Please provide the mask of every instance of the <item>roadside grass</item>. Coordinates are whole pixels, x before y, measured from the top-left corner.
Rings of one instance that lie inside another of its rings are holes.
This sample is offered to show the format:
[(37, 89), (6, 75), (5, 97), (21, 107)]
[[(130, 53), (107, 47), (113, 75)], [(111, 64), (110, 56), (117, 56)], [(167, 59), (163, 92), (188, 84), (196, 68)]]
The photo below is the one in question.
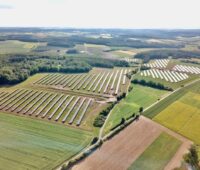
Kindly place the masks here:
[(164, 168), (176, 152), (179, 147), (181, 144), (181, 142), (173, 137), (165, 133), (163, 133), (145, 150), (139, 157), (128, 169), (129, 170), (160, 170), (164, 169)]
[(28, 118), (22, 117), (18, 117), (14, 115), (0, 113), (0, 125), (1, 129), (0, 134), (0, 162), (1, 168), (6, 169), (13, 169), (17, 170), (24, 169), (37, 169), (46, 170), (51, 169), (79, 152), (87, 146), (90, 142), (92, 137), (92, 133), (85, 131), (54, 124), (43, 121), (35, 120)]
[(127, 97), (114, 107), (110, 114), (111, 114), (108, 120), (106, 126), (105, 124), (104, 134), (108, 133), (111, 129), (120, 123), (122, 118), (124, 118), (126, 119), (133, 115), (134, 113), (138, 113), (140, 107), (143, 107), (144, 109), (152, 104), (162, 97), (162, 96), (168, 92), (165, 91), (156, 89), (148, 87), (137, 85), (131, 85), (133, 86), (133, 90), (132, 91), (128, 93)]

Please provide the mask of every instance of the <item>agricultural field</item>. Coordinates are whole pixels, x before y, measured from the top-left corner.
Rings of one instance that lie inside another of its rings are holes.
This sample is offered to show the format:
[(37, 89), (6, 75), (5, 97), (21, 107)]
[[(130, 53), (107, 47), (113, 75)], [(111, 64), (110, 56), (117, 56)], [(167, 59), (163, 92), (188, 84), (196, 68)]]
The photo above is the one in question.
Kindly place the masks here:
[(191, 92), (187, 92), (187, 93), (176, 101), (171, 104), (152, 119), (171, 129), (187, 137), (193, 141), (198, 144), (200, 144), (200, 135), (199, 137), (200, 131), (200, 123), (199, 125), (200, 117), (200, 94), (193, 93)]
[(112, 111), (111, 110), (110, 116), (104, 130), (105, 135), (107, 133), (113, 128), (120, 123), (122, 118), (124, 118), (126, 119), (130, 117), (135, 113), (138, 113), (140, 107), (146, 108), (163, 97), (166, 93), (167, 95), (167, 91), (159, 90), (153, 88), (136, 85), (132, 84), (131, 86), (133, 87), (132, 91), (128, 93), (128, 94), (125, 99), (123, 99), (120, 103), (116, 105)]
[(81, 96), (73, 95), (69, 95), (65, 94), (46, 91), (19, 88), (13, 91), (9, 92), (4, 91), (0, 92), (0, 110), (3, 112), (14, 113), (12, 114), (28, 116), (40, 119), (42, 119), (59, 123), (66, 124), (74, 126), (81, 126), (83, 123), (83, 127), (87, 127), (87, 125), (91, 120), (90, 116), (92, 111), (97, 109), (100, 105), (94, 100), (96, 99)]
[(0, 169), (11, 169), (20, 170), (25, 169), (36, 170), (47, 170), (55, 168), (55, 167), (79, 152), (88, 145), (92, 138), (92, 133), (90, 132), (73, 128), (68, 128), (64, 126), (58, 125), (43, 121), (40, 121), (28, 118), (16, 116), (10, 114), (0, 113), (0, 125), (1, 129), (0, 134)]
[(193, 141), (195, 143), (199, 145), (200, 144), (200, 140), (199, 136), (200, 132), (200, 127), (199, 123), (200, 119), (200, 90), (199, 81), (197, 81), (197, 82), (186, 87), (173, 94), (162, 101), (147, 111), (144, 112), (144, 115), (151, 118), (155, 121), (165, 126), (186, 137)]
[[(139, 168), (137, 169), (145, 170), (146, 166), (148, 166), (147, 161), (149, 164), (149, 168), (153, 169), (154, 168), (161, 170), (165, 168), (170, 170), (175, 168), (179, 166), (183, 155), (191, 144), (191, 142), (179, 135), (151, 120), (141, 116), (139, 120), (135, 121), (122, 131), (109, 140), (104, 143), (100, 148), (80, 162), (76, 165), (72, 167), (72, 170), (94, 169), (98, 170), (107, 169), (113, 169), (118, 170), (127, 169), (133, 165), (135, 168), (135, 163)], [(155, 166), (153, 163), (156, 163), (153, 161), (157, 161)]]
[[(73, 170), (84, 170), (93, 169), (97, 170), (108, 169), (120, 170), (124, 169), (149, 170), (173, 169), (179, 165), (192, 142), (200, 146), (200, 89), (199, 82), (189, 85), (193, 81), (199, 79), (200, 71), (199, 61), (200, 53), (199, 32), (160, 30), (93, 29), (37, 28), (0, 28), (0, 125), (1, 129), (0, 136), (0, 169), (33, 170), (39, 169), (43, 170), (56, 169), (60, 170), (62, 165), (74, 162)], [(90, 147), (101, 142), (103, 144), (96, 148), (88, 155)], [(128, 124), (128, 120), (136, 116), (141, 111), (141, 115)], [(77, 156), (86, 157), (80, 161), (76, 162)], [(168, 90), (159, 90), (161, 88)]]
[[(139, 157), (128, 169), (129, 170), (159, 170), (164, 169), (167, 164), (176, 152), (177, 150), (180, 146), (181, 142), (177, 140), (177, 139), (171, 136), (166, 133), (162, 133), (140, 156)], [(160, 159), (161, 157), (162, 154), (162, 159)]]
[(25, 42), (10, 40), (8, 41), (0, 41), (0, 54), (21, 54), (31, 52), (29, 51), (33, 50), (38, 47), (39, 43)]
[(121, 93), (126, 92), (128, 85), (130, 81), (127, 76), (127, 74), (132, 71), (131, 70), (130, 68), (126, 68), (104, 69), (99, 69), (97, 68), (92, 70), (92, 71), (88, 73), (76, 74), (49, 74), (38, 80), (38, 81), (34, 82), (34, 85), (45, 86), (49, 86), (61, 89), (71, 90), (76, 92), (78, 91), (88, 93), (92, 93), (110, 95), (117, 95)]

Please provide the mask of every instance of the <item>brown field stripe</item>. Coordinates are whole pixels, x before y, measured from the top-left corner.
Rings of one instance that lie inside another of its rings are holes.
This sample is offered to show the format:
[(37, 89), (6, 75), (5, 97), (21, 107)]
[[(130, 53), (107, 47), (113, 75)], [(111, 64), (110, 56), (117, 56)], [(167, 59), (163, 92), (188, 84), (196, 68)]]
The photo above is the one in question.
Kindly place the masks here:
[[(27, 114), (32, 115), (33, 113), (34, 112), (47, 100), (51, 95), (52, 94), (45, 93), (44, 97), (40, 99), (42, 100), (38, 101), (39, 104), (35, 107), (32, 111), (28, 111), (30, 112)], [(40, 102), (41, 103), (39, 103), (39, 102)]]
[(22, 91), (24, 90), (21, 91), (17, 94), (11, 99), (8, 101), (8, 103), (0, 107), (0, 109), (4, 109), (11, 104), (12, 104), (12, 102), (25, 93), (27, 90)]
[(64, 108), (63, 106), (63, 108), (58, 115), (55, 120), (55, 121), (59, 121), (58, 120), (64, 112), (69, 105), (75, 97), (76, 96), (72, 96), (65, 106)]
[(75, 82), (79, 80), (79, 78), (81, 78), (83, 74), (79, 75), (78, 75), (74, 78), (73, 82), (72, 80), (68, 86), (70, 87), (75, 83), (77, 83)]
[(75, 106), (78, 102), (80, 98), (79, 96), (75, 101), (73, 105), (72, 106), (63, 119), (62, 121), (64, 124), (66, 120), (69, 115), (74, 108)]
[(104, 93), (106, 93), (107, 90), (111, 80), (114, 74), (114, 72), (112, 72), (106, 85), (104, 89)]
[(121, 84), (125, 85), (126, 83), (126, 79), (127, 69), (125, 69), (123, 77), (123, 83)]
[(34, 94), (37, 93), (32, 91), (34, 90), (31, 90), (30, 93), (26, 94), (27, 96), (24, 98), (22, 98), (21, 102), (20, 102), (14, 106), (11, 110), (11, 112), (12, 112), (20, 107), (24, 102), (26, 100)]
[(58, 77), (57, 77), (52, 81), (48, 84), (51, 85), (55, 85), (56, 83), (56, 81), (61, 80), (62, 80), (63, 75), (61, 74), (59, 74)]
[(114, 88), (115, 82), (116, 81), (119, 70), (117, 70), (113, 81), (111, 86), (111, 90), (115, 89)]
[(68, 85), (71, 81), (72, 79), (76, 77), (76, 75), (72, 74), (74, 75), (72, 75), (67, 79), (65, 81), (62, 85), (63, 85), (63, 87), (69, 86)]
[(7, 94), (9, 93), (5, 92), (1, 92), (0, 97), (1, 98)]
[(99, 77), (101, 73), (99, 73), (91, 84), (87, 90), (90, 91), (93, 86), (94, 85), (96, 81)]
[(93, 79), (96, 75), (95, 74), (91, 75), (91, 76), (84, 86), (83, 88), (84, 90)]
[(18, 102), (22, 99), (27, 95), (32, 92), (28, 90), (26, 90), (24, 94), (19, 97), (11, 104), (7, 107), (5, 108), (6, 112), (8, 110), (12, 107)]
[[(1, 101), (0, 106), (7, 102), (8, 101), (20, 91), (18, 88), (17, 90), (16, 90), (8, 95), (9, 96), (4, 97)], [(5, 99), (5, 100), (4, 101), (4, 99)]]
[[(40, 92), (39, 95), (37, 96), (38, 97), (33, 100), (33, 102), (28, 106), (25, 111), (23, 112), (23, 114), (26, 114), (30, 109), (33, 108), (33, 107), (38, 101), (41, 100), (41, 98), (43, 98), (46, 95), (46, 93)], [(42, 94), (42, 95), (41, 94)], [(40, 96), (41, 95), (41, 96)]]
[(39, 84), (50, 76), (52, 75), (49, 74), (41, 78), (32, 84)]
[(32, 99), (30, 98), (34, 97), (35, 94), (37, 94), (37, 91), (34, 91), (31, 95), (22, 100), (22, 102), (20, 102), (20, 104), (17, 109), (16, 112), (19, 113), (22, 109), (21, 108), (25, 107), (23, 106), (22, 105), (27, 102), (27, 100)]
[(52, 80), (59, 76), (59, 74), (53, 74), (48, 80), (40, 84), (46, 85), (49, 85)]
[(83, 98), (80, 104), (73, 115), (70, 121), (69, 120), (69, 124), (72, 124), (74, 120), (78, 114), (79, 111), (83, 105), (83, 104), (86, 99), (85, 97), (84, 100)]
[(42, 84), (49, 80), (50, 79), (54, 76), (56, 75), (52, 74), (48, 74), (48, 75), (44, 77), (38, 82), (35, 83), (40, 84)]
[(54, 108), (54, 110), (48, 118), (49, 119), (51, 119), (61, 106), (67, 99), (69, 96), (70, 95), (68, 95), (63, 98), (65, 99), (62, 99), (62, 100), (58, 105), (56, 108), (55, 110)]
[(70, 74), (68, 76), (67, 74), (59, 84), (62, 85), (66, 83), (67, 81), (68, 83), (68, 80), (74, 75)]
[(62, 74), (62, 78), (58, 81), (56, 81), (58, 82), (54, 84), (56, 85), (61, 85), (61, 84), (65, 79), (69, 77), (69, 75), (66, 75)]
[(105, 74), (105, 72), (104, 72), (98, 81), (93, 89), (93, 91), (94, 93), (97, 88), (100, 82), (103, 78)]
[[(48, 100), (50, 98), (50, 100), (47, 102), (45, 101), (46, 102), (45, 105), (44, 105), (39, 109), (38, 112), (36, 113), (36, 115), (35, 115), (37, 117), (48, 106), (49, 103), (52, 102), (52, 100), (54, 100), (56, 98), (57, 95), (55, 94), (54, 96), (53, 94), (50, 94), (50, 96), (48, 97)], [(51, 97), (51, 98), (50, 97)]]
[(118, 94), (120, 86), (120, 83), (122, 78), (123, 70), (121, 70), (120, 75), (118, 80), (117, 85), (115, 92), (116, 96)]
[(89, 99), (87, 104), (82, 112), (80, 117), (79, 120), (78, 120), (76, 125), (79, 126), (80, 125), (83, 118), (92, 100), (93, 99)]
[(36, 91), (38, 92), (34, 93), (36, 94), (34, 95), (29, 99), (31, 100), (26, 103), (25, 104), (24, 106), (19, 109), (17, 113), (22, 112), (22, 114), (25, 114), (23, 110), (24, 109), (37, 97), (39, 96), (41, 92)]
[(76, 82), (72, 88), (73, 91), (77, 85), (88, 75), (85, 75), (83, 76), (77, 81)]
[(14, 90), (16, 91), (9, 93), (5, 93), (7, 94), (3, 96), (0, 100), (0, 102), (1, 102), (8, 97), (12, 95), (12, 93), (16, 92), (18, 90)]
[(63, 94), (59, 96), (56, 100), (52, 102), (51, 106), (43, 113), (42, 118), (45, 118), (48, 113), (56, 104), (63, 96)]
[(104, 79), (102, 83), (101, 84), (101, 85), (98, 90), (98, 93), (100, 93), (102, 88), (106, 81), (110, 73), (107, 73), (107, 74)]
[(79, 90), (85, 82), (89, 79), (91, 75), (88, 74), (85, 78), (79, 85), (77, 88), (77, 90)]

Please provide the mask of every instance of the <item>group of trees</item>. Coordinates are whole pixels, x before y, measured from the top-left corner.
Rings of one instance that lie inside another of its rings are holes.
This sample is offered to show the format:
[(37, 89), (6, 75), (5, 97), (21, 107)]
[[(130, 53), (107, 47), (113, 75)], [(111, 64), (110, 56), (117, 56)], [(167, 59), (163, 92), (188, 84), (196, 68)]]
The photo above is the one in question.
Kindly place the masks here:
[(107, 116), (111, 110), (112, 110), (116, 103), (117, 102), (113, 102), (113, 103), (109, 105), (106, 109), (102, 110), (99, 114), (95, 119), (94, 123), (92, 124), (96, 127), (102, 127), (105, 121)]
[(13, 56), (1, 56), (0, 59), (0, 84), (15, 84), (21, 82), (25, 80), (31, 75), (42, 72), (52, 72), (73, 73), (78, 73), (89, 72), (92, 68), (93, 67), (101, 67), (112, 68), (116, 66), (128, 66), (128, 63), (123, 61), (104, 59), (83, 57), (85, 58), (77, 57), (65, 57), (61, 56), (57, 57), (57, 56), (53, 57), (47, 56), (35, 56), (19, 55), (15, 55)]
[(143, 79), (139, 80), (137, 79), (135, 79), (131, 81), (132, 83), (137, 84), (144, 85), (142, 86), (147, 86), (158, 89), (163, 90), (173, 91), (173, 90), (171, 87), (167, 87), (160, 83), (158, 83), (151, 81), (147, 81)]
[(173, 49), (169, 49), (165, 50), (164, 49), (160, 50), (153, 50), (139, 53), (135, 55), (135, 58), (138, 58), (143, 59), (144, 62), (148, 62), (150, 60), (159, 58), (160, 59), (168, 58), (169, 56), (176, 59), (181, 58), (192, 58), (190, 57), (196, 58), (200, 58), (200, 52), (196, 51), (188, 51)]

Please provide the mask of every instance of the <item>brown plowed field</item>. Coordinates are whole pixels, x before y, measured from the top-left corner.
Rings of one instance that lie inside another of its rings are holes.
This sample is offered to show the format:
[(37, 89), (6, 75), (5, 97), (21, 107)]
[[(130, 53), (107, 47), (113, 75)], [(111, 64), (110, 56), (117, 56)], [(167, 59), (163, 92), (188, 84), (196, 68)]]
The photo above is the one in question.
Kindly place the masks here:
[(100, 149), (98, 149), (92, 154), (81, 162), (73, 167), (72, 166), (72, 170), (124, 170), (128, 168), (143, 152), (160, 134), (160, 133), (164, 131), (182, 141), (183, 143), (176, 153), (172, 159), (167, 165), (165, 169), (167, 170), (175, 167), (179, 166), (183, 153), (185, 153), (187, 149), (191, 143), (190, 141), (160, 125), (142, 116), (141, 116), (139, 121), (133, 123), (117, 135), (108, 141), (103, 144)]

